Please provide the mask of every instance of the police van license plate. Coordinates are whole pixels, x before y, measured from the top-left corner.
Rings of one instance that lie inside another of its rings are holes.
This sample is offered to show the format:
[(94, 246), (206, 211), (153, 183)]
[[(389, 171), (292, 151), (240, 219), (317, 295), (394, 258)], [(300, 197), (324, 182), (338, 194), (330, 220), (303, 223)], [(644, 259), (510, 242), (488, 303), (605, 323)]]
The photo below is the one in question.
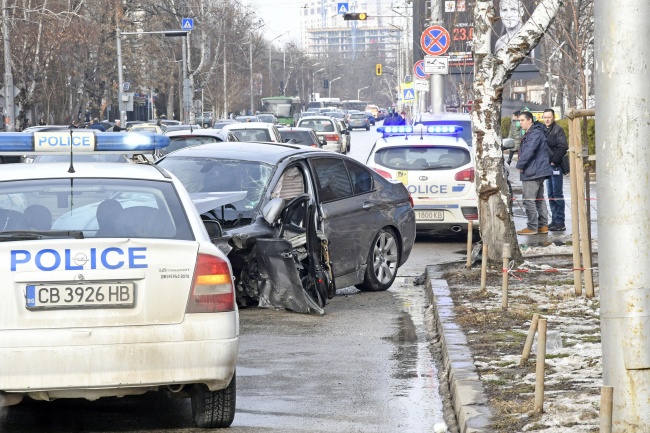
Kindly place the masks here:
[(38, 284), (26, 286), (26, 309), (55, 309), (78, 308), (132, 308), (135, 303), (135, 289), (133, 283), (112, 283), (78, 284)]
[(423, 221), (444, 221), (444, 211), (422, 210), (416, 210), (416, 220)]

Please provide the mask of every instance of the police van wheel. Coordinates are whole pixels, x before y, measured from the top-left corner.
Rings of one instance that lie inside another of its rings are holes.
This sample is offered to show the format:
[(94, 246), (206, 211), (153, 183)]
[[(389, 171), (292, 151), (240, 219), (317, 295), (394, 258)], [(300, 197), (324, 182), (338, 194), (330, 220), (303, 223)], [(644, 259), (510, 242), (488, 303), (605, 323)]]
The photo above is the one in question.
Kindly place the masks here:
[(199, 384), (195, 385), (190, 397), (194, 422), (200, 428), (223, 428), (228, 427), (232, 424), (235, 415), (236, 395), (236, 373), (234, 373), (230, 383), (226, 388), (216, 391), (210, 391), (205, 384)]
[(400, 258), (399, 243), (394, 231), (390, 228), (386, 227), (381, 230), (376, 236), (371, 246), (368, 256), (366, 269), (363, 282), (355, 287), (362, 291), (385, 291), (391, 286), (396, 277)]

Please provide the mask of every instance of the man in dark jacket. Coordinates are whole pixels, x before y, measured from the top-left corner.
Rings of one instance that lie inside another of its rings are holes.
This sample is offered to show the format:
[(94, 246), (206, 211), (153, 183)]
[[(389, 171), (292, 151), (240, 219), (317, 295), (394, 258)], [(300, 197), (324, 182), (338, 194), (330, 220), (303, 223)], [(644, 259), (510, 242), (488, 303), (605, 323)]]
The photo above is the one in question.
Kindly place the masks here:
[(98, 130), (102, 132), (106, 132), (106, 130), (103, 125), (100, 124), (98, 118), (95, 118), (90, 120), (90, 124), (88, 127), (88, 129), (94, 129)]
[(549, 160), (549, 154), (547, 150), (546, 138), (543, 125), (538, 122), (534, 122), (532, 114), (528, 111), (521, 111), (519, 118), (521, 128), (526, 131), (520, 146), (518, 161), (516, 167), (520, 172), (520, 176), (522, 183), (522, 194), (523, 204), (527, 217), (527, 227), (517, 232), (518, 235), (548, 234), (548, 211), (544, 194), (544, 180), (552, 175), (552, 170)]
[(545, 126), (545, 133), (549, 149), (553, 152), (550, 158), (550, 162), (553, 172), (547, 181), (547, 192), (552, 216), (549, 230), (554, 231), (565, 231), (565, 204), (563, 192), (563, 173), (561, 161), (568, 149), (568, 145), (566, 135), (563, 129), (555, 121), (555, 115), (554, 110), (549, 108), (544, 111), (542, 119)]

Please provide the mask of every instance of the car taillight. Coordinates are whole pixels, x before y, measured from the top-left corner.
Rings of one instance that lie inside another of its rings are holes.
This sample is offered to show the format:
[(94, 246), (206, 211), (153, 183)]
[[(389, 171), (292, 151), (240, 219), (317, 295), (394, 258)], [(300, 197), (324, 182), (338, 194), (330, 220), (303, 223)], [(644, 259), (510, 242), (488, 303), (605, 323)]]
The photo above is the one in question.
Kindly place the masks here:
[(462, 207), (461, 210), (464, 217), (468, 220), (478, 220), (478, 209), (475, 207)]
[(414, 208), (414, 202), (411, 194), (409, 192), (409, 200), (411, 208)]
[(474, 180), (475, 172), (474, 168), (470, 168), (466, 169), (456, 173), (455, 178), (456, 181), (466, 181), (473, 182)]
[(339, 139), (339, 135), (337, 134), (326, 134), (325, 137), (326, 140), (329, 141), (338, 141)]
[(196, 265), (191, 290), (186, 309), (186, 313), (204, 313), (234, 311), (235, 305), (235, 300), (232, 280), (228, 264), (226, 261), (218, 257), (205, 254), (199, 254)]
[(383, 170), (376, 168), (374, 168), (372, 169), (383, 177), (387, 179), (392, 179), (392, 178), (391, 174)]

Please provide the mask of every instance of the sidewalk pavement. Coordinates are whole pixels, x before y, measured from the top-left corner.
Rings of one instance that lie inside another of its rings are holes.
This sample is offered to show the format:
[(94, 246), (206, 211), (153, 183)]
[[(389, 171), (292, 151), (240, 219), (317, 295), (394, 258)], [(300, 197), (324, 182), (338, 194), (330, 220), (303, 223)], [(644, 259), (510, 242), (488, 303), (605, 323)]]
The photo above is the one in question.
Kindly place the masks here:
[[(492, 415), (482, 383), (477, 371), (471, 351), (468, 346), (467, 338), (460, 327), (455, 321), (454, 305), (446, 280), (441, 279), (433, 265), (426, 268), (426, 293), (435, 318), (435, 324), (441, 343), (445, 368), (448, 372), (448, 380), (452, 402), (459, 428), (460, 433), (473, 433), (488, 432)], [(571, 189), (569, 176), (565, 176), (563, 186), (564, 195), (566, 202), (566, 232), (551, 232), (547, 235), (518, 235), (518, 241), (522, 249), (534, 246), (552, 243), (562, 244), (571, 240)], [(509, 178), (513, 189), (514, 198), (513, 209), (516, 230), (526, 227), (526, 216), (521, 203), (521, 182), (514, 161), (510, 168)], [(592, 239), (597, 239), (596, 218), (595, 184), (591, 184), (591, 203)]]

